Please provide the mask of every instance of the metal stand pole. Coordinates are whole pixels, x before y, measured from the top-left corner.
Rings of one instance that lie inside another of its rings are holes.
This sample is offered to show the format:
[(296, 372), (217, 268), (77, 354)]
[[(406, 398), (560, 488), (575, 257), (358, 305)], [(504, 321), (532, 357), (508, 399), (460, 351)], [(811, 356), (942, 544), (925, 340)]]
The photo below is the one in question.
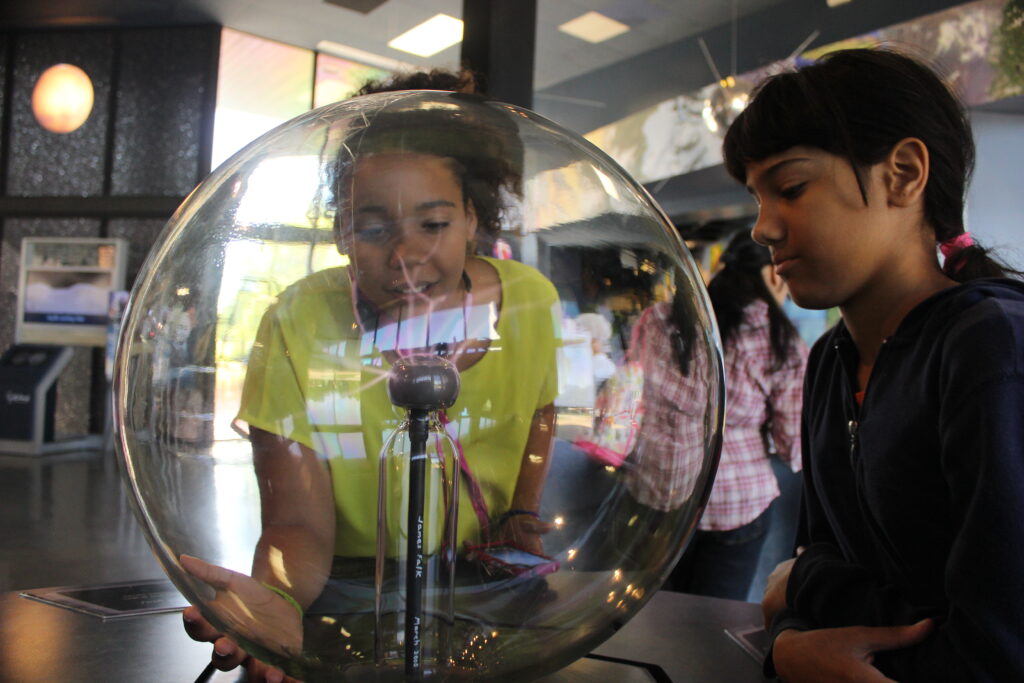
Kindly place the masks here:
[(409, 473), (408, 533), (407, 544), (405, 636), (405, 671), (410, 680), (419, 680), (422, 675), (421, 650), (421, 629), (423, 613), (424, 554), (423, 550), (425, 469), (428, 457), (426, 451), (429, 423), (429, 411), (412, 408), (409, 412), (409, 427), (411, 454)]

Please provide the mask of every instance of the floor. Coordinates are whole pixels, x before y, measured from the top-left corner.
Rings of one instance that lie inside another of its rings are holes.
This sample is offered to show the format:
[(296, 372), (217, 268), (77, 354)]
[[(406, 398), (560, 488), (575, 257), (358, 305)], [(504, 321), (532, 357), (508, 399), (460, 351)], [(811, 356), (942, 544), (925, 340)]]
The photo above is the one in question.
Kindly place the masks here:
[(91, 452), (37, 457), (0, 455), (0, 592), (50, 586), (83, 585), (164, 577), (163, 572), (153, 555), (135, 519), (112, 452)]
[[(86, 585), (164, 577), (164, 572), (155, 558), (136, 520), (113, 451), (41, 456), (0, 456), (0, 592), (55, 586)], [(776, 560), (772, 559), (760, 567), (748, 600), (757, 602), (767, 574)], [(778, 524), (779, 532), (791, 536), (790, 524)], [(799, 492), (784, 497), (799, 505)]]

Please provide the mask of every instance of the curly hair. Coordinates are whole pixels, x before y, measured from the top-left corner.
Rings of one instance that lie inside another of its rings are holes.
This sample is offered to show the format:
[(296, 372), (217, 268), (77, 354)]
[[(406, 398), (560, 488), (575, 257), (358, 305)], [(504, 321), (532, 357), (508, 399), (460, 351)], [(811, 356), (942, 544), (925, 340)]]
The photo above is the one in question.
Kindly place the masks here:
[(358, 158), (374, 154), (397, 153), (421, 154), (440, 157), (449, 161), (466, 202), (472, 205), (477, 217), (478, 227), (477, 250), (486, 253), (500, 232), (508, 199), (521, 196), (523, 148), (513, 124), (500, 112), (487, 105), (484, 99), (474, 95), (407, 92), (396, 98), (380, 95), (385, 99), (381, 108), (362, 117), (360, 125), (352, 128), (344, 138), (331, 182), (339, 209), (345, 198), (340, 190)]
[(479, 79), (473, 71), (464, 68), (457, 71), (450, 71), (442, 69), (434, 69), (427, 71), (406, 72), (394, 74), (389, 77), (370, 80), (363, 84), (352, 96), (359, 96), (387, 92), (411, 90), (433, 90), (450, 91), (469, 94), (474, 93), (479, 93)]

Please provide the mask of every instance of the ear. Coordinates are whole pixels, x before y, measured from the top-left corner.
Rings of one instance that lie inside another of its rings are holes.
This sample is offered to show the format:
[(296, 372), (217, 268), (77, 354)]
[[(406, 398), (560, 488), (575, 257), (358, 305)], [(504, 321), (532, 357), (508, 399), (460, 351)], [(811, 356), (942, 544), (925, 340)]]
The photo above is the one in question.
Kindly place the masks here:
[(465, 208), (467, 232), (467, 245), (475, 245), (475, 240), (478, 224), (477, 213), (473, 202), (467, 198), (464, 204)]
[(929, 152), (924, 143), (918, 138), (906, 138), (895, 144), (884, 162), (885, 182), (888, 201), (891, 206), (908, 207), (918, 202), (923, 195), (929, 176)]
[(333, 225), (333, 237), (336, 248), (339, 254), (351, 256), (352, 250), (352, 246), (351, 229), (344, 226), (340, 214), (336, 214)]

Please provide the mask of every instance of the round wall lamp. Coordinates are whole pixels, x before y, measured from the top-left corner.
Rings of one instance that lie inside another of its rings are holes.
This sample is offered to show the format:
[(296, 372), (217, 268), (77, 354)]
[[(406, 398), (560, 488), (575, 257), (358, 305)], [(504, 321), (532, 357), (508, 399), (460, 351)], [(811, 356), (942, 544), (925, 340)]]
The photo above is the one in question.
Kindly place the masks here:
[(69, 133), (79, 128), (87, 119), (92, 109), (94, 98), (94, 92), (91, 80), (84, 70), (74, 65), (62, 63), (50, 67), (41, 74), (35, 85), (32, 96), (32, 110), (39, 124), (45, 129), (55, 133)]

